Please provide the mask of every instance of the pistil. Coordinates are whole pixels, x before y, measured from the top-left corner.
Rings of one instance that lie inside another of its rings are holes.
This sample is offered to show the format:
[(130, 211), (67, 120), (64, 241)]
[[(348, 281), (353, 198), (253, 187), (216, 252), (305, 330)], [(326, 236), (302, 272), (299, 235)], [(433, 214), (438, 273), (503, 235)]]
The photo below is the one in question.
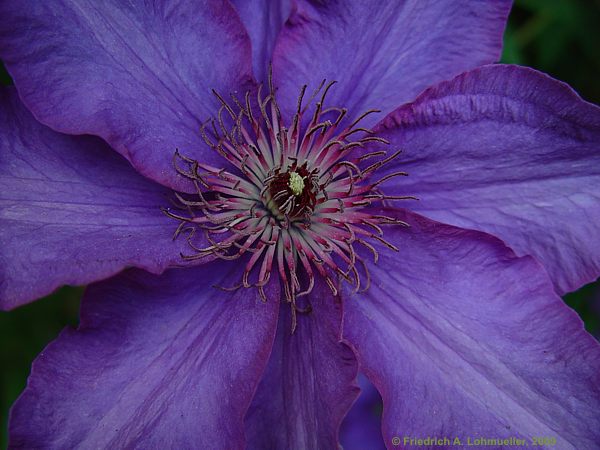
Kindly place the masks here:
[(289, 181), (288, 185), (293, 195), (297, 197), (303, 192), (305, 186), (304, 182), (304, 178), (294, 171), (289, 174)]

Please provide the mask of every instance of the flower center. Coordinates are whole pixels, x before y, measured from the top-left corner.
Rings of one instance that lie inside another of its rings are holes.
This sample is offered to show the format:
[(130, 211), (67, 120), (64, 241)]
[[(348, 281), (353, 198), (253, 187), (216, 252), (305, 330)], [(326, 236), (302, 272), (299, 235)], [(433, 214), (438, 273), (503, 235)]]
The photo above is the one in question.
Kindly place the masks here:
[(305, 186), (304, 179), (301, 175), (296, 172), (288, 172), (288, 179), (289, 177), (288, 185), (289, 189), (294, 196), (298, 196), (303, 193)]
[(287, 171), (282, 172), (280, 167), (275, 169), (273, 175), (265, 180), (268, 187), (268, 199), (265, 205), (273, 215), (281, 221), (291, 220), (292, 221), (298, 220), (311, 215), (317, 202), (317, 196), (319, 192), (318, 178), (315, 173), (312, 174), (308, 171), (306, 162), (302, 167), (298, 167), (295, 161)]
[[(380, 189), (380, 185), (393, 177), (407, 175), (399, 170), (374, 180), (375, 171), (399, 156), (400, 150), (388, 156), (386, 151), (368, 147), (387, 145), (387, 141), (366, 128), (358, 126), (364, 117), (376, 111), (370, 109), (349, 124), (346, 108), (324, 107), (325, 96), (334, 83), (321, 84), (307, 105), (302, 107), (306, 86), (301, 90), (295, 113), (287, 125), (276, 102), (274, 89), (270, 78), (268, 95), (264, 97), (260, 86), (254, 103), (248, 91), (242, 101), (232, 95), (235, 108), (215, 93), (222, 106), (216, 117), (202, 127), (202, 136), (205, 142), (226, 160), (231, 170), (216, 168), (175, 153), (174, 164), (177, 172), (193, 182), (197, 193), (192, 197), (176, 193), (177, 206), (163, 210), (168, 216), (180, 221), (175, 237), (185, 232), (193, 253), (182, 257), (189, 261), (211, 256), (229, 260), (245, 257), (245, 264), (240, 283), (228, 289), (256, 286), (265, 302), (264, 288), (274, 272), (278, 275), (288, 302), (293, 306), (292, 331), (295, 327), (296, 300), (312, 291), (316, 275), (322, 277), (336, 296), (340, 279), (348, 280), (358, 292), (361, 287), (361, 273), (366, 279), (365, 290), (369, 284), (368, 266), (362, 253), (355, 250), (356, 245), (366, 248), (377, 261), (378, 251), (369, 241), (376, 241), (393, 250), (398, 250), (383, 238), (382, 224), (409, 225), (396, 219), (379, 214), (373, 209), (387, 201), (414, 198), (409, 196), (387, 196)], [(210, 246), (197, 246), (198, 231), (203, 233)], [(306, 118), (308, 106), (320, 94), (311, 114)]]

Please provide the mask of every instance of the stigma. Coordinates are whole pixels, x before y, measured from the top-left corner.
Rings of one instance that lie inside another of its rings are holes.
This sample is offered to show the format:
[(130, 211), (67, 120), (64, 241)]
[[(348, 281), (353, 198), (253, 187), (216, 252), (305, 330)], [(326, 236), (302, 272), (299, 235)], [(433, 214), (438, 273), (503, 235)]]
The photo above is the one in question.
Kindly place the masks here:
[[(228, 260), (244, 259), (240, 282), (226, 290), (255, 287), (266, 302), (264, 288), (273, 276), (277, 276), (285, 294), (285, 299), (292, 307), (292, 331), (296, 325), (296, 312), (307, 311), (298, 307), (296, 300), (312, 292), (316, 277), (323, 277), (334, 296), (338, 295), (340, 282), (344, 280), (352, 285), (355, 291), (368, 288), (370, 280), (365, 252), (356, 250), (361, 246), (377, 263), (378, 251), (372, 243), (377, 242), (393, 252), (399, 250), (384, 239), (382, 225), (409, 226), (400, 220), (376, 213), (374, 207), (387, 206), (387, 202), (415, 198), (410, 196), (388, 196), (381, 189), (381, 184), (394, 177), (408, 175), (399, 171), (377, 178), (376, 171), (399, 156), (400, 150), (389, 153), (384, 148), (390, 143), (369, 129), (358, 125), (366, 116), (380, 111), (369, 110), (351, 121), (345, 108), (325, 107), (326, 95), (335, 83), (322, 82), (305, 105), (306, 85), (301, 89), (294, 114), (287, 120), (281, 114), (272, 80), (270, 76), (266, 96), (261, 85), (255, 93), (247, 92), (242, 100), (232, 95), (230, 103), (213, 91), (221, 106), (214, 118), (202, 126), (201, 135), (205, 143), (222, 157), (228, 169), (213, 167), (175, 152), (174, 167), (178, 174), (192, 181), (196, 191), (192, 198), (176, 193), (176, 206), (163, 211), (179, 222), (174, 238), (185, 232), (191, 252), (181, 256), (189, 262), (210, 256)], [(199, 232), (203, 233), (210, 245), (200, 248), (194, 244), (194, 235)]]
[(292, 194), (297, 197), (303, 192), (305, 186), (303, 177), (296, 172), (291, 172), (289, 175), (289, 181), (288, 186)]

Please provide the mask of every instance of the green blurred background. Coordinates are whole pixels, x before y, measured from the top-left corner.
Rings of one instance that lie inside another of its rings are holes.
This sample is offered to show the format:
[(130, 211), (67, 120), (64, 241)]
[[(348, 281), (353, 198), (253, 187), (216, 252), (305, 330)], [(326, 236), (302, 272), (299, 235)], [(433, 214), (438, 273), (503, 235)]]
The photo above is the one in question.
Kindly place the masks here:
[[(600, 105), (600, 0), (517, 0), (511, 14), (505, 38), (505, 45), (502, 61), (536, 68), (568, 83), (578, 91), (583, 98)], [(6, 429), (9, 408), (25, 386), (31, 363), (37, 354), (67, 326), (76, 326), (78, 322), (79, 300), (84, 289), (65, 287), (48, 297), (10, 312), (0, 312), (0, 448), (5, 448), (7, 440)], [(566, 296), (565, 301), (578, 312), (585, 322), (586, 328), (598, 338), (600, 331), (600, 281)], [(10, 78), (0, 65), (0, 80), (2, 84), (11, 84)]]

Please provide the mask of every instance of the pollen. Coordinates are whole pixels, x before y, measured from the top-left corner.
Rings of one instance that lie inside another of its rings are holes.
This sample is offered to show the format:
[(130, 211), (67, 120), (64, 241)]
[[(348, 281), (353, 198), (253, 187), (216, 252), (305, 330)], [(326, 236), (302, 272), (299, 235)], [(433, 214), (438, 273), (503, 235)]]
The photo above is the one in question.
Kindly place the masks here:
[(293, 195), (298, 196), (303, 192), (305, 184), (302, 176), (295, 172), (291, 172), (289, 180), (288, 185)]

